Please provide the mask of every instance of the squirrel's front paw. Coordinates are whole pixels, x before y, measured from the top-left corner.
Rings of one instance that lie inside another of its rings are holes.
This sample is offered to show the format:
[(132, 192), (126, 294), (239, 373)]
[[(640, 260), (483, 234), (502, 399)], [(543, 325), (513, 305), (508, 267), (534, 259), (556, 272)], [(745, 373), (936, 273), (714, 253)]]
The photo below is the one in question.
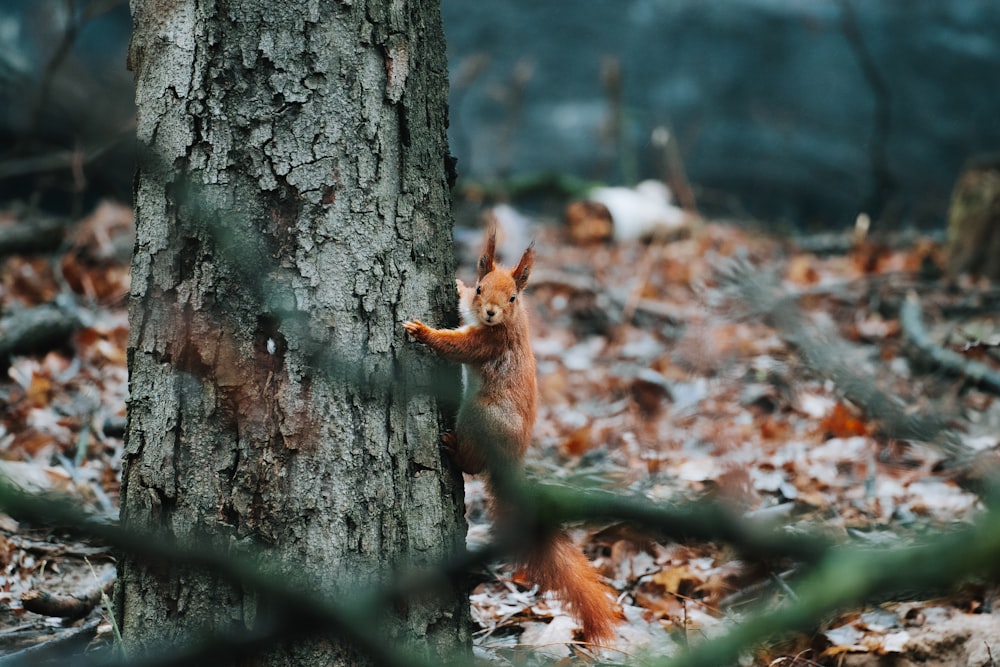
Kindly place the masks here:
[(425, 324), (418, 320), (411, 320), (403, 323), (403, 327), (417, 340), (424, 340), (429, 329)]

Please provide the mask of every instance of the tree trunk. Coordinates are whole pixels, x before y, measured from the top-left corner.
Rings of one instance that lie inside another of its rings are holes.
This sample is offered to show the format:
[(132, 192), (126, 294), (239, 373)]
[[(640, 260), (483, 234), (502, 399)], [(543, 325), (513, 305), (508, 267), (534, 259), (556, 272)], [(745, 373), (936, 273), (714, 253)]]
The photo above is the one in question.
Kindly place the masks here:
[(948, 214), (948, 247), (949, 273), (954, 276), (965, 273), (1000, 281), (1000, 156), (984, 156), (970, 162), (964, 169), (954, 188)]
[[(438, 434), (444, 420), (433, 399), (387, 382), (400, 368), (426, 372), (432, 360), (405, 343), (400, 322), (422, 312), (435, 322), (455, 312), (446, 144), (447, 82), (439, 8), (433, 0), (321, 3), (304, 0), (131, 0), (135, 27), (128, 61), (136, 77), (140, 163), (135, 188), (137, 232), (130, 303), (130, 405), (122, 489), (122, 523), (127, 527), (156, 528), (181, 544), (264, 555), (270, 569), (344, 603), (344, 593), (386, 581), (394, 567), (438, 562), (462, 547), (464, 536), (460, 480), (439, 455)], [(271, 610), (265, 600), (213, 573), (126, 558), (120, 566), (117, 610), (127, 649), (134, 654), (217, 632), (257, 628)], [(468, 598), (458, 586), (437, 597), (407, 600), (381, 619), (379, 630), (387, 639), (425, 648), (431, 660), (468, 643)], [(259, 665), (360, 664), (349, 637), (330, 627), (333, 636), (271, 645)]]

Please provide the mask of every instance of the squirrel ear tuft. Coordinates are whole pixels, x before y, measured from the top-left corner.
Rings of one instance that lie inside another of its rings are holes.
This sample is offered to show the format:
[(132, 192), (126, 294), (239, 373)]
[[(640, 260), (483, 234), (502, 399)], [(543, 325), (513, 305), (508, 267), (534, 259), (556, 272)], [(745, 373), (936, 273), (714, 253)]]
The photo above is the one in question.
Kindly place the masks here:
[(477, 267), (477, 275), (480, 280), (495, 269), (496, 230), (496, 225), (491, 223), (487, 231), (486, 241), (483, 252), (479, 259)]
[(527, 283), (532, 269), (535, 256), (534, 242), (533, 240), (523, 254), (518, 264), (511, 273), (513, 277), (518, 291), (522, 291)]

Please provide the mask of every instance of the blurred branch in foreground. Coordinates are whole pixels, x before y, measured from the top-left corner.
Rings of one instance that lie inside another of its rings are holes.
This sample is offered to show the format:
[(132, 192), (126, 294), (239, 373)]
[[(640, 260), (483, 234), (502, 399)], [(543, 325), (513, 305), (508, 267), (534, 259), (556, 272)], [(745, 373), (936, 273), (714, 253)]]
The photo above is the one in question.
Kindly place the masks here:
[(868, 375), (857, 370), (851, 363), (852, 354), (847, 342), (830, 332), (821, 330), (809, 322), (791, 294), (781, 288), (778, 277), (774, 273), (758, 269), (746, 262), (729, 262), (718, 269), (719, 282), (753, 315), (762, 316), (775, 328), (786, 342), (798, 350), (807, 366), (821, 377), (831, 380), (842, 395), (863, 410), (868, 417), (878, 422), (880, 431), (885, 437), (919, 441), (934, 445), (953, 461), (963, 461), (969, 457), (969, 450), (950, 427), (951, 419), (946, 415), (931, 413), (916, 414), (909, 411), (893, 396), (879, 389)]
[[(636, 498), (544, 486), (527, 485), (516, 490), (525, 504), (536, 508), (539, 522), (552, 525), (573, 519), (628, 520), (659, 533), (665, 539), (702, 539), (726, 542), (751, 556), (771, 558), (792, 557), (815, 565), (793, 586), (796, 597), (777, 607), (761, 606), (723, 638), (697, 645), (689, 652), (660, 664), (669, 665), (721, 665), (733, 663), (741, 652), (769, 639), (815, 627), (828, 614), (901, 592), (937, 591), (976, 576), (995, 576), (1000, 554), (1000, 511), (991, 511), (970, 527), (936, 533), (898, 547), (875, 549), (837, 545), (817, 535), (794, 535), (778, 528), (757, 526), (708, 501), (679, 507), (667, 507)], [(204, 568), (271, 599), (273, 612), (257, 629), (232, 635), (207, 637), (192, 646), (168, 649), (163, 653), (138, 662), (123, 659), (109, 662), (104, 655), (85, 664), (184, 664), (218, 655), (220, 645), (230, 652), (257, 652), (272, 643), (333, 626), (384, 665), (425, 665), (402, 647), (389, 644), (378, 632), (377, 617), (393, 604), (434, 589), (440, 581), (462, 577), (471, 568), (507, 554), (510, 544), (497, 543), (479, 551), (457, 554), (430, 570), (401, 572), (389, 587), (339, 597), (336, 602), (315, 592), (308, 582), (294, 582), (269, 572), (262, 559), (246, 553), (225, 553), (207, 548), (183, 546), (156, 533), (129, 531), (89, 516), (63, 501), (21, 493), (6, 481), (0, 482), (0, 507), (20, 520), (57, 526), (104, 541), (115, 548), (153, 562)]]

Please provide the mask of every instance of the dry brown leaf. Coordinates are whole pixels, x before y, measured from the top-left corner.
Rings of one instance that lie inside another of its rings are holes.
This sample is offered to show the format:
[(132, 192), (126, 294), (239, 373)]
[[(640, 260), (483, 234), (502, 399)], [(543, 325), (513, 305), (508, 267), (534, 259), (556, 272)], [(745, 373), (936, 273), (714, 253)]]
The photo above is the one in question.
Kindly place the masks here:
[(684, 611), (684, 603), (674, 595), (668, 594), (653, 593), (644, 588), (634, 592), (635, 604), (645, 610), (654, 620), (668, 619), (672, 620), (682, 618)]
[(59, 289), (51, 263), (46, 257), (10, 257), (3, 260), (2, 271), (2, 286), (11, 298), (20, 301), (23, 305), (32, 306), (38, 305), (52, 301), (58, 293)]
[(760, 501), (760, 497), (755, 489), (747, 466), (734, 463), (730, 465), (720, 474), (715, 478), (716, 490), (722, 500), (729, 502), (740, 508), (755, 507)]
[(560, 443), (560, 451), (564, 456), (573, 457), (578, 457), (589, 451), (592, 445), (592, 426), (589, 424), (575, 430), (566, 438)]
[(806, 254), (800, 254), (794, 256), (789, 260), (786, 272), (786, 278), (790, 283), (801, 286), (807, 286), (816, 284), (820, 278), (815, 266), (817, 260), (814, 256)]
[(850, 409), (842, 403), (837, 403), (832, 410), (820, 423), (820, 428), (831, 437), (840, 438), (869, 435), (870, 427), (863, 421), (858, 413)]
[(787, 440), (791, 432), (791, 427), (787, 420), (774, 415), (767, 415), (758, 421), (760, 436), (765, 440), (778, 440), (783, 441)]
[(36, 373), (33, 373), (27, 390), (25, 394), (25, 403), (31, 406), (47, 406), (51, 399), (53, 388), (53, 384), (50, 377)]
[(700, 578), (693, 573), (687, 564), (665, 567), (650, 577), (649, 581), (662, 588), (663, 592), (667, 594), (678, 594), (682, 589), (685, 584), (696, 585), (700, 583)]

